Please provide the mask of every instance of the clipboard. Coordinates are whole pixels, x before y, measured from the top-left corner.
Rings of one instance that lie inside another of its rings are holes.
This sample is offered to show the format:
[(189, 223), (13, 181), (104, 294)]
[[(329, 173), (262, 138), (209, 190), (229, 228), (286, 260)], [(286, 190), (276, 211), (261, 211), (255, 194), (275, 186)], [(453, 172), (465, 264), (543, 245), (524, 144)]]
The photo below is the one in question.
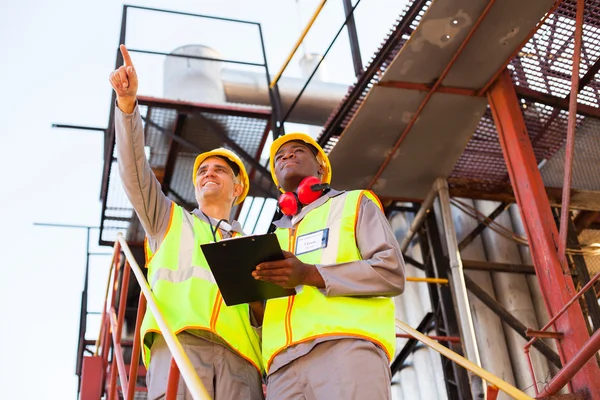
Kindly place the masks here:
[(222, 295), (226, 305), (230, 306), (255, 301), (288, 296), (296, 294), (295, 289), (287, 289), (271, 283), (255, 279), (251, 274), (255, 267), (262, 262), (280, 260), (285, 259), (275, 233), (261, 235), (244, 236), (227, 239), (217, 242), (204, 244), (200, 246)]

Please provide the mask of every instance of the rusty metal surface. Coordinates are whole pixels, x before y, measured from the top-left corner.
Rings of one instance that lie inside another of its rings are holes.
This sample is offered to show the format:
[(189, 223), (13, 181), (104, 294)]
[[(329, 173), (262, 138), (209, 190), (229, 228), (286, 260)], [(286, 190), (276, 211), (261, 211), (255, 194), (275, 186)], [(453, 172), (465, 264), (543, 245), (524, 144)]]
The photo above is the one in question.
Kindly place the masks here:
[[(450, 18), (452, 13), (444, 16), (436, 10), (443, 2), (424, 4), (417, 15), (409, 14), (398, 21), (396, 29), (408, 26), (416, 28), (410, 40), (405, 32), (402, 42), (388, 50), (387, 60), (372, 78), (371, 83), (348, 109), (339, 126), (329, 126), (335, 119), (335, 111), (323, 130), (320, 142), (333, 157), (341, 160), (340, 167), (335, 164), (334, 185), (338, 177), (342, 185), (348, 180), (339, 174), (342, 168), (352, 168), (357, 161), (369, 171), (374, 168), (353, 157), (344, 158), (333, 154), (335, 149), (349, 139), (350, 134), (340, 141), (340, 134), (356, 122), (367, 128), (363, 133), (361, 145), (349, 145), (353, 148), (361, 148), (361, 154), (386, 151), (381, 143), (394, 143), (387, 137), (380, 143), (371, 137), (381, 135), (373, 129), (374, 124), (361, 123), (360, 113), (365, 112), (367, 103), (373, 100), (382, 108), (381, 99), (370, 97), (380, 83), (392, 82), (430, 84), (444, 67), (431, 53), (432, 49), (439, 50), (441, 58), (449, 56), (447, 50), (458, 45), (450, 39), (442, 49), (435, 42), (431, 26), (445, 18)], [(517, 87), (559, 100), (564, 99), (569, 93), (576, 0), (564, 0), (509, 64), (513, 81)], [(484, 113), (467, 145), (449, 174), (451, 190), (469, 187), (472, 197), (510, 196), (510, 186), (495, 127), (489, 110)], [(546, 163), (541, 168), (546, 186), (553, 188), (562, 188), (564, 149), (568, 112), (544, 103), (543, 96), (541, 101), (521, 98), (522, 111), (538, 163)], [(473, 37), (443, 83), (451, 87), (471, 87), (468, 78), (479, 81), (481, 72), (495, 56), (495, 50), (523, 38), (528, 33), (521, 29), (516, 33), (507, 27), (523, 20), (535, 23), (536, 19), (530, 15), (507, 18), (508, 9), (503, 1), (493, 6), (492, 11), (504, 16), (501, 22), (491, 25), (483, 20), (480, 29), (487, 34)], [(600, 147), (594, 139), (592, 132), (600, 127), (600, 120), (579, 114), (577, 118), (577, 130), (572, 188), (580, 194), (572, 203), (572, 207), (580, 209), (598, 209), (600, 204), (594, 193), (600, 189), (600, 175), (594, 172), (600, 161)], [(591, 109), (598, 109), (600, 103), (600, 2), (587, 0), (584, 20), (581, 76), (588, 76), (579, 95), (579, 103)], [(386, 130), (385, 135), (400, 135), (390, 127), (390, 120), (399, 119), (394, 113), (404, 114), (412, 110), (405, 100), (398, 100), (396, 109), (384, 105), (380, 114), (372, 119)], [(389, 198), (410, 199), (415, 197), (399, 190)], [(361, 180), (353, 186), (364, 186), (365, 174), (360, 171)], [(499, 35), (501, 29), (506, 30), (506, 41), (500, 41)], [(390, 166), (390, 174), (404, 173)], [(455, 33), (450, 25), (445, 32), (451, 36)], [(470, 59), (472, 68), (462, 68)], [(549, 1), (543, 5), (548, 10), (553, 2)], [(412, 101), (419, 101), (421, 95), (415, 94)], [(399, 68), (393, 68), (397, 61), (403, 61)], [(422, 60), (418, 59), (419, 54), (429, 54)], [(336, 110), (344, 109), (345, 99)], [(416, 53), (415, 46), (422, 48)], [(558, 102), (547, 100), (551, 105)], [(406, 92), (399, 91), (404, 97)]]
[[(388, 156), (427, 92), (378, 86), (375, 81), (372, 89), (352, 108), (341, 136), (322, 143), (330, 153), (334, 173), (332, 183), (335, 187), (344, 188), (368, 187), (373, 177), (380, 175), (380, 180), (372, 186), (377, 194), (385, 198), (423, 199), (434, 179), (451, 175), (452, 171), (485, 111), (486, 100), (482, 98), (436, 93), (398, 147), (388, 165)], [(431, 83), (441, 74), (481, 15), (488, 2), (483, 1), (432, 2), (414, 32), (383, 72), (381, 82)], [(508, 19), (509, 9), (517, 6), (510, 1), (495, 4), (465, 47), (449, 74), (454, 86), (475, 88), (490, 78), (554, 2), (545, 0), (530, 4), (526, 14)], [(453, 174), (454, 177), (488, 179), (484, 176), (471, 176), (480, 173), (481, 167), (489, 170), (486, 151), (470, 148), (471, 157), (458, 162), (461, 170), (467, 174)], [(506, 182), (507, 176), (501, 153), (497, 150), (495, 158), (498, 168), (493, 171), (493, 181)], [(480, 69), (481, 57), (477, 52), (498, 45), (499, 56), (486, 58), (486, 67)], [(502, 30), (506, 30), (504, 37), (513, 35), (499, 44), (497, 38)], [(477, 82), (469, 85), (469, 78), (477, 68)], [(493, 131), (490, 136), (497, 136), (491, 123)], [(361, 157), (350, 156), (360, 153)]]

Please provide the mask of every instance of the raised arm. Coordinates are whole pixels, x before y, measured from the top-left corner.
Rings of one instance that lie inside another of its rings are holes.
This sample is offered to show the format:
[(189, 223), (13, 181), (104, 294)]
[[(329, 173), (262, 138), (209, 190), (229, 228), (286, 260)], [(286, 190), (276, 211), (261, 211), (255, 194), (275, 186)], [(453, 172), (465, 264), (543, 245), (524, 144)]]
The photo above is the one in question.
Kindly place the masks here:
[(132, 204), (150, 241), (151, 248), (156, 249), (164, 237), (168, 225), (172, 202), (162, 193), (160, 184), (151, 169), (144, 152), (144, 134), (141, 116), (136, 105), (136, 98), (138, 86), (138, 78), (130, 56), (125, 46), (121, 44), (120, 48), (125, 64), (112, 72), (109, 77), (111, 85), (115, 91), (117, 99), (117, 108), (115, 112), (115, 120), (117, 160), (122, 183), (127, 196)]

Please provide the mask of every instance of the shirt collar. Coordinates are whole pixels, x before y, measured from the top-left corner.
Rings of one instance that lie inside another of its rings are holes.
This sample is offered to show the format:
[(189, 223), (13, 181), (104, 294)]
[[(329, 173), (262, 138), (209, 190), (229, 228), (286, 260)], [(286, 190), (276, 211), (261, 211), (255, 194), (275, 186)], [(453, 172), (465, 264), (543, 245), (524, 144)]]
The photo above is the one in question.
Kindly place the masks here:
[(312, 210), (320, 206), (325, 203), (331, 198), (335, 197), (345, 192), (332, 189), (331, 189), (328, 191), (319, 198), (313, 202), (303, 207), (300, 213), (294, 216), (290, 216), (284, 215), (278, 220), (272, 223), (278, 228), (291, 228), (296, 225)]
[[(219, 230), (223, 230), (223, 231), (232, 233), (236, 232), (244, 236), (241, 225), (238, 221), (233, 220), (232, 222), (222, 221), (219, 225)], [(198, 218), (212, 225), (212, 226), (216, 226), (219, 220), (211, 217), (206, 216), (202, 211), (196, 208), (192, 213)]]

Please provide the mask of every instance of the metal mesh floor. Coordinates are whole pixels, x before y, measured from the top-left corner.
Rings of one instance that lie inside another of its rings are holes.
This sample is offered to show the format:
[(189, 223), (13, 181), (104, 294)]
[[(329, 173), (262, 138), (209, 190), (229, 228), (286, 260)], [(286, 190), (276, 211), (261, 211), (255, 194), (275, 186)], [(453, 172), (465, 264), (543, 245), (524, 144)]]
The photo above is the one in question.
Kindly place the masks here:
[[(258, 161), (267, 135), (269, 131), (270, 111), (264, 108), (230, 106), (204, 105), (149, 98), (139, 98), (140, 110), (144, 123), (145, 141), (149, 157), (149, 163), (163, 185), (168, 196), (178, 203), (194, 209), (196, 201), (190, 178), (194, 160), (198, 153), (220, 147), (225, 147), (237, 153), (244, 162), (248, 173), (252, 174), (255, 169), (250, 159)], [(113, 160), (110, 166), (108, 188), (102, 214), (100, 244), (110, 244), (115, 241), (118, 233), (127, 234), (127, 240), (133, 243), (141, 243), (144, 238), (144, 232), (122, 187), (117, 165), (116, 154), (113, 148)]]
[[(511, 71), (518, 94), (521, 88), (564, 99), (570, 92), (570, 84), (574, 42), (576, 0), (565, 0), (538, 30), (508, 66)], [(449, 177), (450, 185), (468, 186), (471, 192), (506, 192), (510, 187), (507, 170), (491, 113), (488, 109)], [(406, 10), (394, 27), (380, 49), (386, 48), (388, 52), (384, 57), (373, 57), (371, 62), (377, 62), (376, 68), (368, 83), (362, 87), (356, 86), (350, 88), (347, 96), (329, 118), (319, 138), (320, 143), (328, 153), (337, 143), (339, 136), (360, 107), (371, 87), (379, 81), (379, 77), (407, 40), (410, 33), (417, 25), (430, 3), (415, 0), (408, 5)], [(538, 163), (548, 163), (542, 169), (546, 185), (562, 187), (562, 179), (557, 180), (555, 175), (562, 174), (562, 167), (558, 173), (555, 166), (544, 175), (544, 169), (554, 165), (553, 157), (564, 157), (560, 151), (565, 144), (568, 112), (563, 109), (532, 100), (523, 94), (521, 100), (524, 117)], [(584, 19), (581, 75), (583, 87), (578, 98), (580, 104), (597, 109), (600, 105), (600, 3), (595, 0), (587, 0)], [(600, 181), (588, 154), (586, 161), (588, 168), (583, 170), (584, 164), (580, 162), (579, 177), (573, 180), (573, 189), (594, 190), (600, 186)], [(578, 115), (577, 126), (580, 131), (590, 131), (595, 124), (589, 122), (595, 118)], [(385, 47), (387, 42), (396, 37), (394, 46)], [(415, 7), (420, 8), (417, 14), (411, 14), (410, 10)], [(351, 106), (343, 104), (353, 100)], [(576, 152), (575, 161), (581, 155)], [(588, 134), (587, 143), (591, 140)]]

